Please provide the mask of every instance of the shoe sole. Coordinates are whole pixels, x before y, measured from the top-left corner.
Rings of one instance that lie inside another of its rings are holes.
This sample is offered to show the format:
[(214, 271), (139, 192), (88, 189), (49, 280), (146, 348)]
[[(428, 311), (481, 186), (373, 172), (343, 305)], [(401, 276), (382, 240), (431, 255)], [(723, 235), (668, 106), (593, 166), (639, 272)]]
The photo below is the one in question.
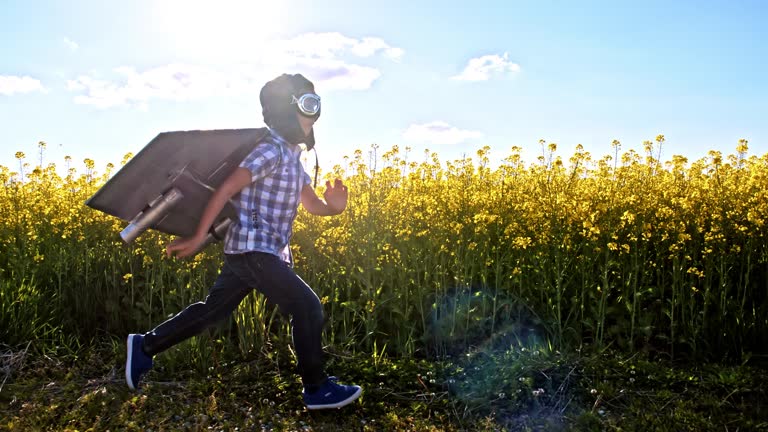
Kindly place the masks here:
[(312, 410), (328, 409), (339, 408), (343, 407), (353, 402), (358, 398), (359, 398), (362, 393), (362, 388), (358, 388), (356, 392), (345, 400), (338, 402), (334, 404), (312, 405), (307, 405), (307, 409)]
[(126, 382), (128, 386), (131, 390), (137, 390), (132, 380), (130, 371), (132, 370), (132, 357), (133, 337), (136, 335), (130, 334), (127, 339), (127, 354), (125, 372)]

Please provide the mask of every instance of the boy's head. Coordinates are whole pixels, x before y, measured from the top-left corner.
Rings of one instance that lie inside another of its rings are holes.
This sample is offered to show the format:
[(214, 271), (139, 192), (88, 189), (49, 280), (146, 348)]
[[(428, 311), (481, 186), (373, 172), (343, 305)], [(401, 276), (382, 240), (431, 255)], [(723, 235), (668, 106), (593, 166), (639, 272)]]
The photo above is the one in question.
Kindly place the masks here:
[(289, 142), (294, 144), (305, 143), (309, 149), (315, 146), (314, 134), (311, 126), (320, 114), (320, 98), (314, 92), (314, 87), (313, 83), (300, 74), (283, 74), (278, 77), (266, 83), (261, 90), (260, 99), (264, 121), (269, 127), (273, 129)]

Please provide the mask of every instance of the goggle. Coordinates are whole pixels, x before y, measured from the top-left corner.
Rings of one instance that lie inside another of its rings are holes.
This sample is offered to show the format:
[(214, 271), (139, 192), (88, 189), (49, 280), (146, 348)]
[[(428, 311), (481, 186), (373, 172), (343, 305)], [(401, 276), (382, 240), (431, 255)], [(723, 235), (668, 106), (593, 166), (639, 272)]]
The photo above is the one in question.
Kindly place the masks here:
[(300, 113), (306, 116), (312, 117), (318, 115), (320, 111), (321, 107), (320, 97), (317, 95), (312, 93), (308, 93), (303, 95), (298, 98), (293, 94), (291, 104), (296, 104)]

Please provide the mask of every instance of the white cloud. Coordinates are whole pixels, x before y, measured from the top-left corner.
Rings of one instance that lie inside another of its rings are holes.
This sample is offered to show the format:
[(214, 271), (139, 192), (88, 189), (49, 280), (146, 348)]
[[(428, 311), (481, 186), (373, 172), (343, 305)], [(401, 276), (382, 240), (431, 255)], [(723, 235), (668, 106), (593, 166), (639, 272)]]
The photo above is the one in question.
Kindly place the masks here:
[(26, 76), (21, 77), (17, 76), (6, 76), (0, 75), (0, 94), (8, 96), (19, 93), (28, 93), (37, 91), (42, 92), (47, 92), (39, 80)]
[(400, 48), (392, 47), (381, 38), (367, 37), (360, 39), (351, 38), (336, 32), (329, 32), (325, 33), (304, 33), (293, 38), (281, 41), (276, 41), (273, 45), (273, 54), (294, 56), (308, 58), (335, 58), (348, 52), (359, 57), (370, 57), (381, 53), (392, 60), (399, 60), (405, 52)]
[[(381, 76), (381, 72), (375, 68), (348, 63), (340, 60), (328, 59), (300, 59), (285, 66), (282, 70), (292, 70), (299, 71), (314, 83), (318, 93), (337, 90), (364, 90), (370, 88), (373, 83)], [(263, 84), (264, 83), (259, 83), (259, 87)]]
[(479, 131), (463, 130), (442, 121), (435, 121), (427, 123), (410, 125), (403, 135), (404, 138), (410, 141), (443, 145), (450, 145), (457, 144), (472, 139), (482, 138), (483, 134)]
[(65, 37), (61, 41), (72, 51), (77, 51), (79, 48), (79, 44), (69, 38)]
[(234, 70), (217, 70), (209, 67), (183, 64), (170, 64), (139, 72), (132, 67), (124, 66), (115, 69), (116, 79), (112, 80), (99, 79), (85, 75), (67, 82), (67, 88), (72, 91), (84, 93), (75, 97), (75, 103), (95, 106), (99, 108), (107, 108), (124, 105), (130, 105), (146, 109), (147, 103), (152, 99), (175, 100), (184, 101), (237, 92), (253, 92), (257, 90), (255, 84), (246, 71)]
[(518, 72), (521, 70), (520, 65), (509, 61), (508, 57), (508, 53), (504, 53), (502, 57), (496, 54), (488, 55), (470, 59), (461, 74), (453, 77), (451, 79), (467, 81), (484, 81), (489, 79), (492, 73)]
[(287, 40), (277, 41), (253, 56), (261, 60), (244, 63), (215, 66), (183, 64), (169, 64), (141, 71), (131, 67), (117, 67), (110, 79), (87, 74), (67, 82), (69, 91), (81, 93), (74, 97), (76, 103), (105, 108), (124, 105), (146, 107), (150, 100), (172, 100), (183, 101), (214, 96), (251, 94), (257, 95), (265, 82), (284, 72), (301, 73), (314, 82), (318, 93), (337, 90), (363, 90), (368, 88), (382, 75), (378, 69), (349, 61), (346, 56), (367, 57), (379, 55), (396, 60), (402, 56), (402, 50), (392, 47), (379, 38), (354, 39), (335, 33), (309, 33)]
[(400, 60), (404, 53), (403, 49), (391, 46), (382, 39), (373, 37), (367, 37), (355, 43), (351, 48), (351, 51), (355, 54), (362, 57), (368, 57), (374, 55), (380, 51), (382, 51), (386, 57), (396, 61)]

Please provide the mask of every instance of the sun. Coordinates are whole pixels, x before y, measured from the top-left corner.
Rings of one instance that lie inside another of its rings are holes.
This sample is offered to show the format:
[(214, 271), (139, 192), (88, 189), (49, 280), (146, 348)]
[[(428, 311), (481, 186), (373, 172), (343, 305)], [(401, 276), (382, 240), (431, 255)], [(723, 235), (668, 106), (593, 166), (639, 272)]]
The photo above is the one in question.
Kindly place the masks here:
[(274, 36), (282, 19), (280, 1), (246, 0), (220, 0), (216, 1), (194, 0), (156, 0), (153, 4), (151, 20), (167, 38), (167, 42), (176, 53), (184, 57), (200, 58), (201, 60), (226, 58), (233, 59), (247, 57), (249, 52), (256, 45), (267, 41)]

